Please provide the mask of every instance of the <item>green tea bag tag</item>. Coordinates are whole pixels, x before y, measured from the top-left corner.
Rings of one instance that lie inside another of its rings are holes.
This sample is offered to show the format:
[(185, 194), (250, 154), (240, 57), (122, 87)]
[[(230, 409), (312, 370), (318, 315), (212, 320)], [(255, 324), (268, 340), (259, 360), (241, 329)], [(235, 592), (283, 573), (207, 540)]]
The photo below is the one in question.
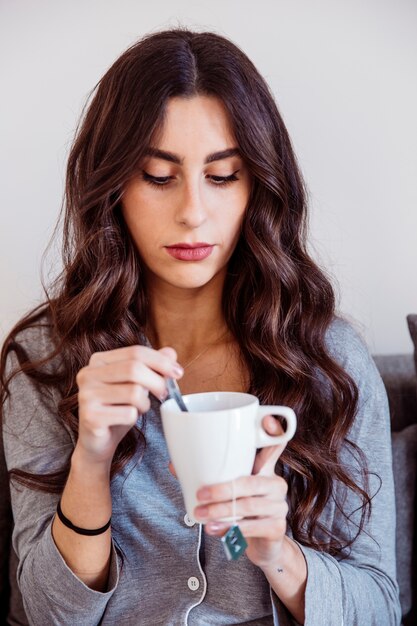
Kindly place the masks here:
[(244, 553), (247, 546), (248, 545), (239, 527), (236, 522), (236, 507), (235, 484), (234, 479), (232, 482), (232, 503), (233, 511), (232, 515), (234, 523), (223, 536), (221, 539), (228, 560), (236, 560)]
[(229, 529), (221, 539), (228, 560), (237, 560), (244, 552), (247, 546), (247, 543), (239, 527), (235, 524)]

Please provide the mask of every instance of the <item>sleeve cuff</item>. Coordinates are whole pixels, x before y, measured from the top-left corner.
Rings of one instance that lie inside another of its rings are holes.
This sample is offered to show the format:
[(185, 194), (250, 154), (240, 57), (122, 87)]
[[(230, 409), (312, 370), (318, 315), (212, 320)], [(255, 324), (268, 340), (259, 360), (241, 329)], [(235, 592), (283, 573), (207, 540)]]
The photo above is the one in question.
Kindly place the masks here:
[[(305, 592), (305, 619), (304, 626), (322, 626), (324, 615), (326, 623), (333, 624), (344, 624), (342, 603), (343, 587), (338, 562), (327, 554), (325, 555), (313, 549), (302, 545), (298, 542), (296, 542), (302, 551), (306, 561), (307, 567), (307, 580)], [(319, 611), (317, 610), (318, 602), (320, 603), (321, 607)]]
[(65, 562), (54, 541), (52, 534), (52, 521), (40, 541), (38, 553), (32, 563), (33, 578), (46, 595), (55, 603), (65, 609), (70, 610), (75, 614), (79, 611), (84, 612), (87, 605), (93, 613), (103, 613), (109, 600), (114, 592), (118, 584), (120, 571), (119, 559), (113, 541), (112, 548), (107, 588), (106, 592), (97, 591), (90, 588), (74, 574)]
[(273, 614), (274, 626), (301, 626), (289, 612), (280, 600), (276, 594), (272, 587), (270, 587), (270, 593), (272, 605)]
[[(342, 596), (342, 583), (337, 561), (328, 555), (324, 556), (320, 552), (302, 545), (294, 540), (300, 548), (306, 561), (307, 569), (307, 579), (305, 593), (305, 617), (304, 626), (322, 626), (324, 622), (330, 624), (343, 624), (343, 613), (341, 600)], [(270, 592), (273, 611), (274, 626), (301, 626), (289, 612), (270, 586)], [(320, 603), (320, 610), (318, 610), (318, 598)]]

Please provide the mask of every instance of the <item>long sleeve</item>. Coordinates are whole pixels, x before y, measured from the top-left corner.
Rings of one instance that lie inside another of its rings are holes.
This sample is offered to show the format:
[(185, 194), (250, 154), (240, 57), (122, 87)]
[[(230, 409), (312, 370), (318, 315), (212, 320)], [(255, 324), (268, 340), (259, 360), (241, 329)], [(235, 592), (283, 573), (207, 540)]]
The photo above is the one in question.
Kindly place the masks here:
[[(401, 620), (398, 586), (396, 580), (395, 547), (395, 507), (391, 452), (390, 423), (386, 392), (378, 372), (364, 344), (350, 326), (340, 320), (335, 322), (329, 333), (329, 347), (334, 357), (354, 379), (359, 389), (359, 403), (357, 415), (348, 437), (351, 442), (355, 443), (365, 456), (368, 469), (372, 507), (371, 514), (358, 538), (354, 542), (346, 558), (340, 559), (299, 544), (305, 556), (308, 571), (305, 601), (305, 626), (397, 626)], [(320, 521), (343, 541), (355, 536), (360, 518), (360, 499), (337, 483), (335, 497), (328, 504)], [(363, 485), (356, 454), (347, 443), (342, 452), (342, 461), (351, 472), (357, 483)], [(278, 625), (295, 624), (275, 598), (275, 620)], [(349, 520), (341, 513), (334, 501), (342, 503)]]
[[(158, 406), (155, 400), (146, 423), (147, 446), (139, 468), (134, 460), (112, 481), (113, 519), (112, 525), (114, 538), (126, 557), (121, 568), (113, 545), (108, 591), (102, 593), (89, 589), (67, 567), (53, 541), (51, 525), (59, 496), (12, 485), (11, 497), (14, 520), (13, 544), (19, 558), (18, 580), (29, 622), (32, 626), (115, 624), (154, 626), (161, 625), (220, 623), (234, 622), (271, 623), (270, 589), (261, 571), (244, 558), (236, 563), (225, 562), (219, 541), (207, 536), (205, 568), (207, 591), (203, 602), (195, 604), (202, 583), (198, 560), (199, 548), (198, 528), (187, 525), (180, 488), (167, 469), (169, 457), (163, 435)], [(371, 489), (375, 493), (371, 518), (346, 559), (340, 560), (301, 546), (307, 561), (306, 626), (396, 626), (399, 622), (400, 609), (395, 574), (394, 540), (395, 522), (388, 411), (384, 387), (363, 344), (348, 326), (337, 324), (332, 330), (328, 346), (357, 382), (360, 394), (359, 410), (349, 437), (366, 455), (369, 470), (380, 476), (372, 478)], [(10, 385), (11, 395), (4, 408), (4, 444), (8, 469), (17, 468), (37, 473), (51, 472), (61, 467), (73, 451), (74, 439), (57, 419), (56, 398), (45, 395), (24, 374), (18, 374)], [(342, 537), (354, 530), (353, 522), (358, 516), (354, 513), (349, 524), (331, 500), (327, 505), (320, 521)], [(294, 626), (294, 622), (272, 592), (275, 626)], [(43, 352), (39, 332), (25, 339), (38, 356)], [(344, 509), (349, 513), (358, 507), (358, 502), (347, 492)], [(343, 460), (348, 465), (355, 461), (346, 445)], [(200, 582), (199, 590), (189, 587), (190, 576)], [(236, 588), (249, 590), (236, 603)], [(10, 356), (9, 369), (15, 368), (15, 358)], [(339, 499), (345, 495), (341, 486), (337, 485)]]
[[(16, 484), (11, 481), (11, 500), (14, 520), (13, 545), (19, 560), (17, 579), (22, 595), (25, 611), (31, 626), (45, 626), (58, 624), (85, 625), (91, 626), (99, 623), (118, 582), (118, 560), (113, 546), (108, 588), (106, 593), (97, 592), (89, 588), (69, 569), (57, 548), (52, 537), (51, 526), (59, 495), (30, 489)], [(57, 420), (53, 397), (40, 391), (26, 375), (19, 373), (10, 383), (10, 393), (3, 410), (3, 434), (7, 469), (18, 469), (36, 473), (49, 473), (60, 469), (72, 453), (74, 444), (69, 433)], [(8, 356), (8, 372), (12, 371), (18, 363), (13, 353)]]

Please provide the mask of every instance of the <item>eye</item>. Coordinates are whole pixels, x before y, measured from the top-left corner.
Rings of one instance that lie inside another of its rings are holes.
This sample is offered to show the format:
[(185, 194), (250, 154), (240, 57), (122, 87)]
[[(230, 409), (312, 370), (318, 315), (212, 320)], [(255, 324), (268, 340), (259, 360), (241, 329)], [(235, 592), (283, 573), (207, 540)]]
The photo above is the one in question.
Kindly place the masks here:
[(228, 185), (235, 181), (239, 180), (235, 175), (239, 170), (234, 171), (231, 175), (225, 177), (212, 175), (207, 177), (210, 178), (214, 185), (223, 187)]
[(146, 172), (144, 171), (143, 170), (142, 175), (144, 180), (149, 184), (155, 187), (159, 187), (162, 190), (164, 187), (172, 177), (168, 176), (164, 177), (156, 177), (152, 176)]
[[(156, 177), (149, 174), (143, 170), (142, 175), (144, 181), (154, 187), (156, 187), (162, 190), (165, 188), (174, 177), (170, 176), (162, 177)], [(238, 169), (229, 176), (225, 176), (207, 175), (207, 178), (211, 181), (213, 185), (220, 187), (224, 187), (234, 182), (235, 181), (240, 180), (236, 177), (236, 173), (240, 170)]]

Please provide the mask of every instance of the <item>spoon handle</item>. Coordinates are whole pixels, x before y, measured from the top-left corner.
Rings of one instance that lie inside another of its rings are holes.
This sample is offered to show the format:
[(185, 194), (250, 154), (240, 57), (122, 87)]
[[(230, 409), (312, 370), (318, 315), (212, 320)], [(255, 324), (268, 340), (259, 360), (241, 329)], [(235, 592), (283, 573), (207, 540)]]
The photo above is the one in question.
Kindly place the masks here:
[(169, 378), (166, 379), (169, 397), (175, 400), (182, 412), (183, 411), (188, 412), (187, 408), (182, 397), (181, 392), (177, 383), (175, 379)]

